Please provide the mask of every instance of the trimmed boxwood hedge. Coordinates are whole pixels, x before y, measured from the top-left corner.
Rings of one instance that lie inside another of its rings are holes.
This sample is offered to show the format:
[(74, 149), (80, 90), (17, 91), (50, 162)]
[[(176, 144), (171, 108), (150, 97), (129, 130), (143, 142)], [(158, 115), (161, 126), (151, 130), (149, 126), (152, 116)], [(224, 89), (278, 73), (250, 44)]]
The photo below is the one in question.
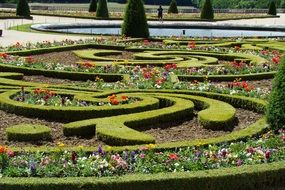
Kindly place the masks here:
[(51, 139), (51, 130), (49, 127), (42, 125), (21, 124), (20, 124), (19, 125), (15, 125), (7, 128), (6, 131), (7, 137), (9, 141), (30, 141), (47, 140)]
[[(0, 94), (0, 108), (8, 112), (26, 116), (29, 117), (35, 117), (42, 118), (50, 120), (65, 121), (76, 121), (91, 118), (97, 118), (125, 114), (133, 113), (156, 109), (159, 107), (159, 102), (157, 99), (150, 97), (140, 97), (143, 101), (131, 104), (120, 105), (116, 106), (98, 106), (78, 107), (74, 106), (70, 107), (64, 107), (46, 106), (34, 105), (16, 101), (11, 99), (15, 94), (19, 93), (19, 90), (12, 90)], [(82, 100), (91, 100), (91, 98), (88, 98), (88, 94), (84, 94)], [(73, 94), (69, 94), (70, 96)]]
[(144, 174), (127, 175), (118, 177), (106, 177), (98, 178), (90, 177), (72, 178), (74, 177), (66, 178), (0, 178), (0, 184), (1, 190), (45, 190), (49, 189), (58, 190), (92, 190), (96, 189), (105, 190), (126, 190), (130, 189), (145, 190), (147, 185), (147, 189), (152, 190), (202, 190), (252, 190), (260, 189), (261, 190), (284, 190), (285, 182), (285, 167), (284, 162), (274, 162), (276, 163), (251, 165), (229, 168), (224, 168), (212, 170), (174, 173)]

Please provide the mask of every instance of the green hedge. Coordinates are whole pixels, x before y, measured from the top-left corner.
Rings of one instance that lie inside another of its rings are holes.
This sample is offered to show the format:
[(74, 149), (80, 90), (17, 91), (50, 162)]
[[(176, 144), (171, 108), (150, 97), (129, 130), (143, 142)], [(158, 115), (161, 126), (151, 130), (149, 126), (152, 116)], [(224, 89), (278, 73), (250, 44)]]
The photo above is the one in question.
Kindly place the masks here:
[[(191, 101), (186, 101), (183, 99), (172, 97), (162, 97), (158, 95), (153, 95), (156, 97), (162, 102), (160, 106), (168, 106), (160, 108), (162, 109), (143, 112), (105, 118), (99, 119), (94, 119), (79, 121), (71, 123), (65, 125), (64, 130), (64, 134), (68, 136), (73, 135), (78, 135), (78, 133), (83, 133), (88, 134), (89, 130), (93, 130), (92, 128), (96, 127), (96, 133), (98, 138), (107, 143), (113, 145), (126, 145), (139, 144), (154, 143), (154, 138), (149, 135), (135, 131), (138, 130), (143, 130), (147, 126), (168, 122), (179, 119), (191, 118), (193, 113), (194, 105)], [(135, 130), (130, 128), (134, 128)]]
[(260, 73), (245, 74), (235, 75), (201, 75), (178, 75), (179, 80), (184, 81), (195, 81), (193, 80), (202, 81), (208, 80), (215, 81), (233, 81), (237, 79), (237, 78), (242, 80), (245, 81), (257, 80), (270, 79), (274, 78), (276, 71), (270, 71), (272, 72)]
[(51, 139), (51, 129), (48, 127), (41, 125), (22, 124), (20, 124), (18, 125), (12, 126), (7, 128), (6, 131), (7, 137), (9, 141), (30, 141), (47, 140)]
[[(74, 106), (70, 107), (64, 107), (46, 106), (34, 105), (16, 101), (11, 99), (11, 97), (20, 92), (17, 90), (12, 90), (0, 94), (0, 108), (8, 112), (25, 116), (30, 117), (36, 117), (46, 119), (62, 121), (76, 121), (91, 118), (97, 118), (125, 114), (140, 112), (148, 110), (156, 109), (159, 107), (159, 103), (157, 99), (149, 97), (145, 97), (141, 98), (143, 101), (137, 103), (120, 105), (116, 106), (98, 106), (78, 107)], [(85, 94), (84, 99), (81, 100), (91, 100), (88, 98), (88, 94)], [(71, 96), (73, 94), (68, 94)]]
[(80, 178), (6, 178), (0, 178), (0, 184), (1, 190), (45, 190), (49, 189), (58, 190), (92, 190), (96, 189), (105, 190), (126, 190), (130, 189), (143, 190), (147, 189), (152, 190), (214, 190), (254, 190), (258, 189), (263, 190), (284, 190), (285, 182), (285, 167), (284, 162), (274, 162), (276, 163), (243, 166), (239, 167), (215, 169), (216, 170), (199, 171), (175, 173), (144, 174), (129, 175), (117, 177), (108, 177), (96, 178), (92, 177)]
[(17, 72), (22, 73), (26, 75), (42, 75), (48, 77), (63, 79), (78, 80), (87, 81), (85, 80), (90, 80), (94, 81), (96, 77), (97, 76), (104, 80), (106, 82), (114, 82), (121, 81), (127, 75), (117, 74), (95, 73), (75, 72), (65, 71), (48, 70), (42, 69), (38, 69), (25, 67), (13, 66), (15, 65), (0, 64), (0, 72)]

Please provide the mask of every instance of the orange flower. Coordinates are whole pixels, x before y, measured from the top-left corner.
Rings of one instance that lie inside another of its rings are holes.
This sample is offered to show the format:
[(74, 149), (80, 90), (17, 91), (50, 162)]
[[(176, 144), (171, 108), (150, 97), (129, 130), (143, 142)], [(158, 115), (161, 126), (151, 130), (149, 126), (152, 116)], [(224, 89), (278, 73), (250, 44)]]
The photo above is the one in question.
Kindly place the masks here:
[(0, 53), (0, 57), (3, 57), (5, 60), (8, 56), (8, 54), (4, 53)]
[(116, 98), (116, 95), (114, 94), (111, 95), (113, 96), (108, 96), (108, 99), (111, 101)]
[(29, 56), (25, 58), (25, 61), (28, 63), (33, 63), (34, 61), (33, 57), (31, 56)]
[(113, 100), (112, 98), (111, 104), (114, 105), (118, 105), (119, 103), (119, 102), (115, 97)]
[(7, 149), (6, 147), (2, 146), (0, 146), (0, 154), (2, 154), (6, 153)]

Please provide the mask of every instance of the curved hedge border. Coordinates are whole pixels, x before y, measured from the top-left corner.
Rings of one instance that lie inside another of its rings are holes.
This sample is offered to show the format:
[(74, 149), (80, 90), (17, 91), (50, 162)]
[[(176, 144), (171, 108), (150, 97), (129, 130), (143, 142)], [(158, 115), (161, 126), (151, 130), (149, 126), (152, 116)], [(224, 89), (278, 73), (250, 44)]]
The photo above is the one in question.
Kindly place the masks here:
[(229, 168), (224, 168), (212, 170), (188, 172), (174, 173), (162, 173), (149, 175), (147, 174), (143, 174), (129, 175), (117, 177), (110, 177), (96, 178), (92, 177), (78, 178), (8, 178), (0, 178), (0, 184), (1, 190), (45, 190), (49, 189), (58, 190), (92, 190), (96, 189), (105, 190), (126, 190), (130, 189), (145, 190), (147, 185), (147, 189), (152, 190), (156, 190), (160, 189), (165, 190), (230, 190), (254, 190), (258, 189), (263, 190), (284, 190), (285, 182), (285, 167), (284, 162), (275, 162), (275, 163), (245, 166)]
[[(138, 97), (144, 101), (142, 101), (137, 103), (129, 104), (115, 106), (109, 107), (111, 106), (98, 106), (78, 107), (74, 106), (68, 107), (42, 106), (38, 105), (34, 105), (16, 101), (11, 99), (15, 94), (19, 93), (19, 90), (12, 90), (0, 94), (0, 108), (8, 112), (26, 116), (29, 117), (35, 117), (42, 118), (50, 120), (69, 121), (76, 121), (84, 119), (105, 117), (123, 114), (133, 113), (156, 109), (159, 107), (159, 100), (149, 97)], [(95, 101), (85, 93), (84, 100)], [(71, 93), (67, 95), (72, 95)]]

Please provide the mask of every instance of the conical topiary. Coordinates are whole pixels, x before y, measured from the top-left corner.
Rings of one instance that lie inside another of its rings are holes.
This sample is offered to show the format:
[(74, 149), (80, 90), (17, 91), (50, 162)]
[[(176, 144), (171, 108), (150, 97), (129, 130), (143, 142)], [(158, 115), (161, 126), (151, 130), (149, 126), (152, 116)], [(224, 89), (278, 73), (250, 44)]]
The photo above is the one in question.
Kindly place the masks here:
[(96, 12), (97, 8), (97, 0), (91, 0), (90, 3), (89, 8), (89, 12)]
[(211, 0), (205, 0), (204, 4), (203, 5), (200, 17), (201, 19), (212, 20), (214, 19), (214, 13), (212, 5)]
[(277, 15), (277, 12), (275, 2), (272, 0), (270, 3), (268, 13), (270, 15)]
[(169, 13), (177, 14), (178, 12), (177, 4), (176, 0), (172, 0), (169, 7), (168, 12)]
[(30, 17), (30, 10), (27, 0), (19, 0), (17, 6), (16, 10), (16, 14), (17, 16)]
[(128, 2), (125, 11), (124, 21), (122, 27), (122, 35), (124, 35), (129, 37), (133, 37), (148, 38), (149, 36), (149, 30), (145, 13), (144, 5), (142, 0), (128, 0)]
[(96, 12), (96, 17), (105, 18), (109, 18), (109, 14), (107, 5), (107, 1), (105, 0), (99, 0), (98, 3), (98, 4)]
[(285, 57), (283, 57), (281, 63), (280, 67), (277, 73), (273, 82), (273, 85), (271, 94), (269, 100), (269, 104), (268, 102), (266, 117), (267, 115), (267, 122), (269, 125), (273, 130), (277, 130), (281, 128), (285, 129)]

